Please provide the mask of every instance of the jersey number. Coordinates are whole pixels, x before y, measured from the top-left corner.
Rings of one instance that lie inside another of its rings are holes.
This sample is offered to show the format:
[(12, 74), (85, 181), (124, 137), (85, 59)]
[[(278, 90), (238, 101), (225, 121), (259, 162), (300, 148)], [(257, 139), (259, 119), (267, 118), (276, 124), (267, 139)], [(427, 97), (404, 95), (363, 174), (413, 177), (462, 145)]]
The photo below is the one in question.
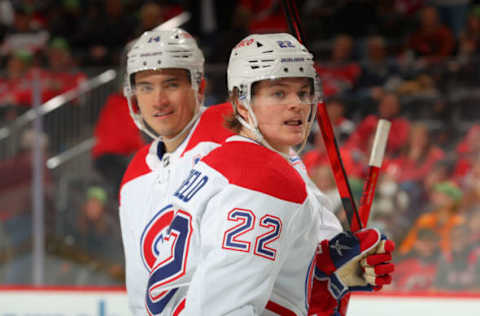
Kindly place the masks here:
[(155, 289), (161, 286), (174, 281), (181, 277), (185, 274), (191, 235), (192, 235), (192, 219), (190, 214), (180, 210), (176, 214), (171, 223), (167, 236), (164, 237), (165, 240), (171, 243), (171, 251), (169, 256), (160, 262), (155, 264), (150, 276), (146, 296), (146, 304), (148, 309), (151, 314), (160, 314), (178, 289), (167, 290), (159, 293), (154, 293)]
[[(250, 252), (251, 246), (251, 241), (241, 240), (241, 236), (254, 229), (256, 218), (254, 214), (251, 210), (241, 209), (233, 209), (228, 214), (227, 219), (230, 221), (237, 222), (238, 224), (225, 231), (224, 235), (222, 248), (237, 251), (246, 252)], [(259, 225), (269, 230), (257, 237), (256, 236), (255, 246), (253, 252), (256, 255), (274, 261), (277, 253), (276, 249), (270, 247), (269, 245), (280, 237), (282, 227), (282, 223), (281, 219), (275, 216), (267, 214), (260, 219)]]

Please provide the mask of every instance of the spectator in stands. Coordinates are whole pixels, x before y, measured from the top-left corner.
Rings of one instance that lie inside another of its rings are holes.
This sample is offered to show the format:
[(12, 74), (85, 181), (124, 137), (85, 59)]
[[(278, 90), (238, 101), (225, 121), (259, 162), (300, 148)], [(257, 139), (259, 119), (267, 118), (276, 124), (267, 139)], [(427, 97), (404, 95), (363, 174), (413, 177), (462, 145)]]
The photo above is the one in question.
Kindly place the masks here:
[(327, 152), (324, 143), (323, 138), (316, 122), (312, 128), (312, 138), (313, 148), (312, 148), (304, 153), (302, 159), (310, 176), (312, 176), (313, 169), (319, 166), (328, 164), (329, 162)]
[(468, 16), (466, 26), (462, 32), (459, 37), (459, 45), (461, 51), (463, 45), (468, 46), (464, 50), (470, 51), (474, 53), (480, 53), (480, 6), (474, 6), (471, 10)]
[(234, 20), (241, 25), (241, 27), (249, 33), (271, 33), (288, 32), (288, 27), (281, 6), (281, 0), (262, 0), (258, 1), (248, 0), (238, 0), (238, 4), (235, 13)]
[(360, 65), (352, 60), (353, 48), (354, 42), (351, 36), (344, 34), (340, 34), (335, 37), (330, 57), (326, 62), (319, 63), (317, 69), (319, 75), (322, 82), (322, 87), (326, 97), (341, 93), (349, 92), (356, 84), (361, 73)]
[(424, 0), (391, 0), (387, 1), (379, 1), (377, 7), (378, 21), (375, 26), (377, 33), (389, 40), (392, 48), (395, 53), (402, 49), (401, 43), (403, 43), (404, 39), (412, 30), (412, 25), (414, 25), (414, 17), (416, 13), (423, 5)]
[(23, 86), (27, 85), (24, 78), (31, 68), (32, 58), (32, 54), (24, 50), (20, 50), (10, 53), (6, 58), (6, 68), (5, 77), (0, 79), (0, 105), (5, 106), (10, 105), (15, 106), (20, 105), (20, 101), (17, 95), (17, 91)]
[(473, 244), (480, 245), (480, 201), (478, 201), (477, 204), (468, 209), (468, 213), (466, 215), (467, 221), (471, 234), (469, 238), (471, 243)]
[(51, 90), (57, 91), (58, 94), (65, 92), (74, 88), (86, 80), (87, 76), (77, 68), (77, 66), (71, 54), (70, 47), (67, 41), (63, 38), (58, 37), (51, 40), (47, 51), (48, 65), (46, 70), (48, 78), (50, 78)]
[(381, 118), (387, 119), (391, 121), (391, 130), (395, 132), (395, 137), (389, 137), (387, 145), (387, 155), (391, 156), (397, 154), (403, 146), (407, 144), (409, 132), (410, 132), (410, 122), (401, 115), (401, 105), (397, 95), (393, 93), (386, 93), (382, 96), (378, 106), (378, 110), (377, 114), (368, 115), (365, 119), (361, 121), (344, 146), (351, 148), (355, 148), (361, 151), (364, 155), (368, 157), (368, 144), (375, 132), (378, 121)]
[(355, 129), (355, 125), (353, 121), (349, 119), (345, 116), (346, 108), (345, 101), (338, 97), (333, 97), (326, 100), (325, 104), (327, 112), (334, 130), (335, 136), (340, 147), (343, 143), (350, 135)]
[(442, 24), (439, 18), (437, 10), (435, 7), (424, 7), (420, 13), (420, 24), (416, 31), (413, 32), (408, 40), (408, 48), (412, 50), (415, 54), (415, 55), (420, 57), (420, 61), (427, 64), (445, 61), (446, 57), (451, 55), (455, 46), (455, 39), (450, 29), (446, 26)]
[(17, 4), (14, 6), (15, 12), (13, 25), (7, 30), (3, 41), (0, 50), (1, 55), (6, 55), (14, 51), (21, 50), (25, 50), (33, 54), (38, 51), (44, 49), (49, 38), (49, 34), (44, 25), (31, 13), (21, 4)]
[(41, 94), (41, 102), (45, 102), (61, 92), (54, 82), (49, 72), (33, 65), (33, 56), (28, 50), (20, 50), (13, 52), (7, 56), (7, 69), (6, 76), (2, 84), (6, 87), (0, 94), (0, 104), (31, 107), (33, 100), (33, 92), (34, 80), (38, 80), (39, 91)]
[(133, 154), (142, 147), (145, 143), (140, 132), (134, 123), (130, 116), (127, 101), (124, 96), (119, 93), (115, 93), (110, 95), (100, 113), (96, 124), (94, 133), (96, 140), (92, 153), (95, 168), (112, 187), (113, 192), (117, 193), (124, 173)]
[(55, 219), (52, 201), (52, 181), (49, 171), (46, 167), (46, 153), (48, 142), (46, 135), (40, 135), (29, 129), (21, 134), (21, 144), (19, 152), (11, 158), (0, 162), (0, 220), (11, 243), (11, 250), (9, 260), (5, 266), (6, 279), (5, 284), (27, 284), (32, 282), (31, 276), (32, 252), (32, 184), (33, 178), (32, 157), (34, 144), (40, 145), (43, 152), (44, 165), (43, 191), (46, 233), (51, 233), (55, 226)]
[(397, 175), (396, 181), (401, 182), (421, 182), (431, 171), (433, 166), (439, 161), (445, 159), (445, 152), (431, 141), (427, 124), (419, 122), (413, 124), (410, 130), (408, 141), (401, 150), (399, 156), (388, 163), (398, 165), (397, 169), (400, 171)]
[(336, 212), (341, 206), (341, 201), (335, 181), (329, 163), (317, 165), (310, 169), (310, 175), (312, 180), (319, 189), (326, 195), (329, 200), (331, 204), (331, 209)]
[(395, 275), (391, 289), (399, 291), (429, 291), (434, 290), (434, 283), (437, 272), (437, 264), (440, 254), (439, 241), (439, 237), (438, 233), (431, 229), (427, 228), (418, 229), (417, 236), (417, 240), (413, 245), (411, 250), (406, 253), (403, 257), (397, 259)]
[(240, 8), (240, 0), (232, 0), (228, 1), (216, 0), (184, 0), (183, 5), (186, 11), (192, 13), (191, 19), (185, 24), (185, 29), (196, 38), (207, 60), (212, 63), (225, 63), (228, 59), (232, 48), (243, 38), (248, 35), (248, 13), (246, 8)]
[(135, 32), (135, 37), (139, 36), (145, 32), (151, 30), (159, 25), (165, 21), (165, 10), (159, 3), (153, 2), (146, 2), (140, 7), (139, 12), (139, 22), (137, 28)]
[(480, 274), (477, 272), (480, 271), (480, 246), (471, 242), (471, 232), (468, 225), (460, 225), (453, 228), (450, 233), (451, 247), (449, 251), (443, 254), (438, 266), (435, 282), (436, 287), (443, 290), (476, 290), (480, 281)]
[[(345, 110), (345, 101), (338, 97), (331, 97), (326, 100), (325, 104), (335, 135), (338, 144), (340, 147), (356, 127), (353, 122), (344, 116)], [(328, 158), (321, 133), (319, 132), (318, 124), (314, 124), (313, 131), (312, 129), (313, 148), (305, 152), (302, 159), (307, 169), (310, 173), (314, 167), (328, 165)], [(340, 148), (343, 154), (344, 162), (351, 157), (344, 157), (347, 154), (343, 152), (344, 148)], [(353, 164), (349, 162), (349, 166)]]
[(74, 44), (77, 49), (86, 50), (83, 60), (83, 64), (100, 66), (120, 64), (121, 53), (126, 42), (130, 41), (134, 38), (134, 34), (137, 24), (136, 18), (131, 14), (127, 14), (125, 7), (126, 3), (121, 0), (106, 0), (94, 5), (89, 6), (84, 18), (78, 28), (78, 32), (75, 36)]
[[(409, 193), (410, 205), (407, 214), (408, 218), (413, 222), (418, 218), (419, 214), (418, 210), (424, 210), (429, 208), (430, 199), (433, 193), (435, 185), (442, 182), (451, 181), (452, 167), (452, 162), (448, 160), (442, 160), (434, 164), (430, 172), (425, 177), (419, 186), (411, 186), (412, 183), (402, 183), (401, 186)], [(395, 174), (395, 178), (398, 177), (398, 173), (402, 172), (401, 166), (387, 163), (386, 172), (393, 173)]]
[(440, 244), (442, 251), (447, 253), (451, 248), (450, 232), (452, 228), (465, 222), (465, 218), (459, 214), (459, 209), (463, 193), (454, 182), (442, 182), (434, 185), (432, 194), (430, 198), (431, 204), (431, 211), (424, 214), (419, 217), (399, 248), (399, 254), (407, 254), (412, 248), (417, 239), (417, 234), (420, 228), (427, 228), (435, 230), (441, 236)]
[(458, 159), (455, 168), (454, 175), (454, 179), (461, 183), (463, 177), (468, 174), (471, 169), (473, 165), (473, 161), (480, 155), (480, 124), (474, 124), (468, 131), (466, 135), (457, 146), (456, 151)]
[(472, 164), (472, 168), (466, 176), (462, 178), (461, 183), (462, 188), (465, 192), (463, 202), (463, 207), (468, 209), (477, 205), (480, 205), (480, 156), (477, 156), (475, 160), (473, 160)]
[(55, 1), (54, 3), (50, 3), (50, 6), (46, 12), (46, 16), (47, 26), (50, 33), (51, 37), (57, 37), (68, 38), (73, 41), (77, 33), (78, 27), (81, 23), (81, 21), (84, 17), (84, 10), (85, 5), (79, 0), (67, 0), (65, 1)]
[(457, 38), (462, 32), (464, 30), (467, 19), (469, 7), (471, 0), (430, 0), (429, 2), (436, 7), (439, 13), (441, 19), (452, 31)]
[[(374, 202), (371, 209), (369, 224), (379, 228), (389, 236), (396, 244), (400, 244), (405, 235), (412, 226), (412, 220), (408, 214), (411, 202), (407, 193), (395, 180), (390, 174), (382, 170), (381, 176), (379, 177), (375, 193)], [(363, 186), (363, 179), (366, 177), (362, 177), (361, 182)]]
[[(123, 257), (119, 222), (111, 214), (111, 212), (106, 208), (110, 205), (107, 192), (103, 187), (94, 185), (88, 188), (86, 193), (84, 202), (77, 214), (73, 218), (73, 222), (69, 224), (66, 231), (70, 232), (72, 240), (71, 244), (76, 250), (76, 256), (74, 259), (78, 261), (80, 256), (87, 260), (90, 265), (94, 266), (112, 279), (111, 282), (116, 283), (121, 283), (119, 278), (122, 273), (123, 269), (122, 265)], [(89, 280), (94, 284), (95, 280)]]
[(375, 90), (382, 89), (386, 85), (388, 81), (399, 75), (399, 70), (396, 64), (390, 59), (389, 59), (386, 45), (384, 37), (379, 36), (372, 36), (367, 38), (366, 43), (366, 51), (365, 56), (361, 62), (361, 74), (357, 86), (361, 92), (361, 96), (364, 96), (376, 98), (379, 92)]

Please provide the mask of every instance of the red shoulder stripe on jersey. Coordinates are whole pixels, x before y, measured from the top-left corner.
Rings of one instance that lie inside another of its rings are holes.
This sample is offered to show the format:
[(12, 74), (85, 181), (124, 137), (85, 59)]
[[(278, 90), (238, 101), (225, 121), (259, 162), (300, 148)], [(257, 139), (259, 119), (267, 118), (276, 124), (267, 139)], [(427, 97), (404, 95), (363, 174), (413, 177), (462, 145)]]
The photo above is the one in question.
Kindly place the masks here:
[(230, 183), (249, 189), (267, 194), (280, 199), (296, 203), (303, 203), (307, 195), (305, 183), (296, 170), (280, 155), (260, 145), (254, 143), (241, 141), (228, 142), (214, 150), (203, 159), (202, 161), (226, 177)]
[(124, 184), (140, 176), (150, 172), (152, 170), (148, 166), (146, 162), (146, 157), (148, 154), (151, 145), (150, 144), (143, 147), (137, 152), (132, 160), (129, 165), (123, 177), (120, 188), (120, 192)]
[(232, 104), (227, 102), (222, 104), (212, 106), (206, 109), (202, 114), (198, 123), (181, 156), (186, 152), (194, 148), (199, 143), (205, 141), (209, 141), (217, 143), (223, 143), (225, 139), (233, 135), (233, 131), (227, 129), (224, 125), (224, 118), (233, 112)]
[(284, 316), (296, 316), (296, 313), (270, 300), (268, 302), (266, 306), (266, 309), (279, 315)]

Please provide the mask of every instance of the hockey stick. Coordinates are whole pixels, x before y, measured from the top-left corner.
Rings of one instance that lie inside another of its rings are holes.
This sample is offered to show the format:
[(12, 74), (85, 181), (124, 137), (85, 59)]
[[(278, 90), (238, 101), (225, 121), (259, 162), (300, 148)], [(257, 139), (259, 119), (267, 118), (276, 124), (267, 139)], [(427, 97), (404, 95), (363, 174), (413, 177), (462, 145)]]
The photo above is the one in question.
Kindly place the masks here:
[[(362, 195), (360, 202), (360, 207), (359, 211), (361, 220), (360, 224), (354, 219), (351, 226), (351, 231), (356, 231), (367, 225), (374, 196), (380, 169), (382, 165), (390, 128), (392, 123), (384, 119), (380, 119), (378, 123), (372, 146), (369, 162), (369, 168)], [(349, 293), (340, 301), (338, 309), (341, 315), (347, 315), (350, 293)]]
[(382, 165), (391, 124), (391, 122), (381, 118), (378, 123), (369, 161), (369, 167), (367, 179), (364, 186), (360, 204), (359, 212), (362, 226), (365, 227), (367, 224), (375, 192), (376, 185), (378, 178), (380, 169)]
[[(358, 213), (353, 197), (335, 138), (333, 130), (324, 102), (320, 101), (318, 105), (317, 120), (320, 127), (329, 158), (331, 167), (334, 175), (339, 193), (352, 231), (357, 231), (366, 225), (368, 220), (372, 203), (380, 166), (381, 166), (390, 124), (379, 124), (372, 149), (369, 172), (362, 195), (361, 211), (362, 217)], [(298, 11), (296, 7), (295, 0), (282, 0), (282, 5), (290, 30), (296, 37), (299, 42), (303, 44), (304, 41), (299, 19)], [(338, 308), (341, 315), (346, 315), (350, 296), (348, 293), (340, 302)]]
[(152, 29), (152, 31), (165, 30), (176, 28), (184, 24), (189, 21), (191, 17), (191, 13), (187, 11), (185, 11), (181, 13), (162, 23), (156, 27)]
[[(340, 156), (339, 148), (334, 135), (333, 129), (324, 103), (322, 99), (318, 104), (317, 119), (325, 145), (333, 173), (341, 199), (343, 206), (345, 210), (350, 227), (352, 227), (352, 223), (361, 223), (359, 214), (351, 190), (343, 163)], [(300, 23), (297, 8), (294, 0), (282, 0), (282, 5), (290, 30), (300, 43), (304, 44), (303, 34)], [(353, 220), (355, 215), (356, 221)]]

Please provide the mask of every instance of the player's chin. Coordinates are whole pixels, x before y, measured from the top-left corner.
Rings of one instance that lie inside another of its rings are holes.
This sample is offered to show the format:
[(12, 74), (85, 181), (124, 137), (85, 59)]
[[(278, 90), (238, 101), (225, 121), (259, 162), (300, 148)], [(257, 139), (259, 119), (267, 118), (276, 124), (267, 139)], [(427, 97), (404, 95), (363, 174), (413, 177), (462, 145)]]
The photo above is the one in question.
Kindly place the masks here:
[(302, 144), (304, 140), (304, 133), (290, 133), (289, 135), (285, 137), (283, 143), (291, 147), (293, 147)]

